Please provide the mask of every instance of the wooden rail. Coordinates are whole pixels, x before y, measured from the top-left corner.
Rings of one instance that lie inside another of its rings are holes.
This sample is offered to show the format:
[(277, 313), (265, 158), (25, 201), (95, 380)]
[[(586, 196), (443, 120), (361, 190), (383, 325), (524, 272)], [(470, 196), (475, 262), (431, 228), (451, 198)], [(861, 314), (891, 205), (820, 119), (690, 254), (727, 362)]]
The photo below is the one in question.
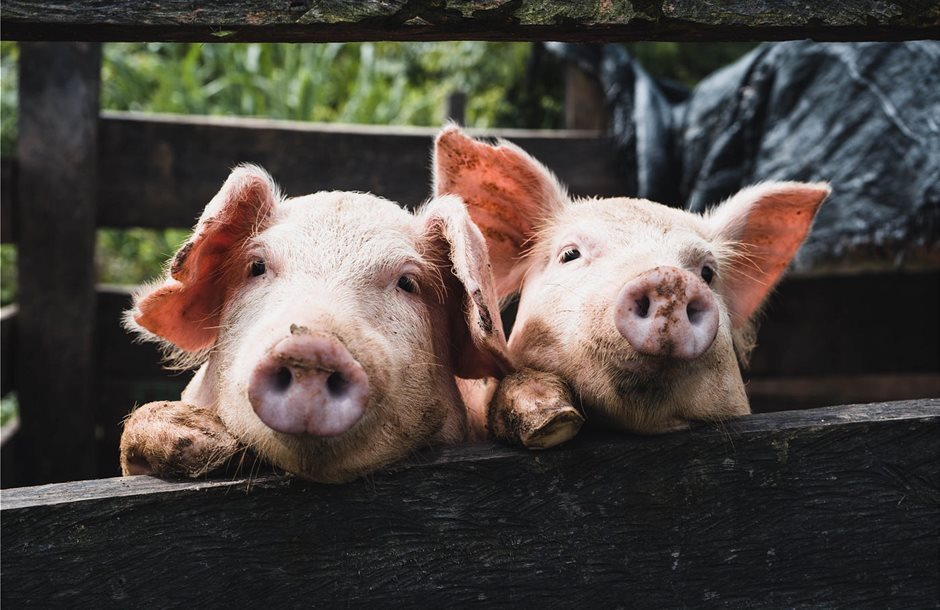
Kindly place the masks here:
[(4, 38), (17, 40), (162, 41), (273, 41), (312, 42), (374, 40), (543, 40), (592, 41), (659, 40), (770, 40), (812, 38), (820, 40), (886, 40), (936, 38), (940, 27), (940, 9), (934, 0), (845, 0), (835, 3), (790, 0), (743, 0), (647, 2), (592, 0), (585, 2), (546, 2), (542, 0), (491, 0), (487, 2), (456, 0), (363, 1), (327, 0), (204, 1), (126, 2), (119, 0), (89, 0), (65, 3), (48, 0), (6, 0), (0, 20)]
[[(430, 194), (430, 157), (435, 128), (340, 125), (254, 119), (106, 112), (99, 120), (98, 166), (101, 176), (97, 189), (98, 227), (191, 227), (234, 165), (244, 162), (258, 163), (268, 169), (289, 195), (301, 195), (322, 190), (366, 190), (412, 207), (424, 201)], [(474, 134), (510, 138), (552, 167), (577, 195), (621, 195), (628, 189), (611, 139), (595, 131), (504, 130), (470, 131)], [(12, 217), (15, 200), (16, 160), (3, 159), (4, 178), (12, 178), (2, 197), (3, 218)], [(16, 237), (5, 229), (4, 242)]]
[(940, 399), (751, 416), (722, 425), (655, 437), (617, 436), (583, 437), (567, 448), (537, 453), (486, 445), (438, 450), (419, 455), (413, 462), (344, 486), (313, 485), (274, 475), (245, 479), (171, 483), (143, 477), (82, 482), (5, 491), (0, 499), (3, 546), (0, 594), (4, 605), (75, 605), (102, 607), (166, 604), (178, 600), (274, 606), (367, 605), (520, 607), (546, 605), (676, 607), (930, 607), (940, 596), (940, 442)]

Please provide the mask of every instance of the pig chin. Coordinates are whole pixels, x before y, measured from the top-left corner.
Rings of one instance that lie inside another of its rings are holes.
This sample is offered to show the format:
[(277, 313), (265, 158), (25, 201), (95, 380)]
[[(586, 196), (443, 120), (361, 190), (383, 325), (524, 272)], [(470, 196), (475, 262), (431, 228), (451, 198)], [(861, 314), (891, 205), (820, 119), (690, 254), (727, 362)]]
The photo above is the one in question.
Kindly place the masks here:
[(574, 372), (571, 376), (576, 394), (581, 396), (586, 408), (607, 424), (628, 431), (646, 434), (659, 434), (685, 428), (694, 420), (718, 421), (750, 412), (739, 370), (730, 345), (730, 338), (720, 337), (705, 353), (695, 360), (682, 360), (666, 357), (645, 356), (632, 350), (629, 345), (616, 339), (596, 341), (585, 360), (592, 362), (593, 374)]

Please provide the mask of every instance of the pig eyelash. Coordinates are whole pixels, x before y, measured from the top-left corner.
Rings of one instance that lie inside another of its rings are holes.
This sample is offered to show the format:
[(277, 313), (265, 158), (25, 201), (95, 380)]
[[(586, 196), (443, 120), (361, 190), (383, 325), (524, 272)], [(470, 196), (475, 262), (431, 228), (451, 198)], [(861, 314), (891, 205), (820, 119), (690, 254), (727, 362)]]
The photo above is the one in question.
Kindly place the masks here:
[(416, 293), (418, 290), (418, 285), (416, 281), (411, 277), (407, 275), (402, 275), (398, 280), (396, 284), (398, 288), (407, 293), (412, 294)]
[(700, 272), (700, 276), (707, 285), (711, 285), (714, 279), (715, 271), (710, 264), (704, 264)]
[(264, 260), (258, 259), (251, 262), (249, 266), (249, 275), (252, 277), (257, 277), (262, 275), (266, 273), (266, 265)]
[(580, 249), (572, 247), (568, 247), (561, 254), (559, 259), (562, 264), (568, 263), (581, 257)]

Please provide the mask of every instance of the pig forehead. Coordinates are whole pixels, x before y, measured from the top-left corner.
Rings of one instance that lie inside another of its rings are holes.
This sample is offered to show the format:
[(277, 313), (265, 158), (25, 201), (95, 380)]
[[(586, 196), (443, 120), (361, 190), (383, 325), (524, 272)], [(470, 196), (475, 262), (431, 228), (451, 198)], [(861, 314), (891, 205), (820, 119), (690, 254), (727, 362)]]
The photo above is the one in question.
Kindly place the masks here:
[(652, 237), (701, 240), (707, 237), (701, 216), (643, 199), (625, 198), (575, 200), (554, 220), (552, 233), (559, 237), (562, 233), (581, 232), (598, 239), (630, 240), (645, 236)]
[(277, 205), (276, 220), (265, 233), (267, 237), (288, 238), (292, 236), (311, 242), (335, 241), (339, 244), (346, 243), (351, 245), (383, 240), (413, 246), (417, 233), (413, 216), (398, 205), (380, 197), (364, 193), (334, 191), (320, 193), (284, 200)]

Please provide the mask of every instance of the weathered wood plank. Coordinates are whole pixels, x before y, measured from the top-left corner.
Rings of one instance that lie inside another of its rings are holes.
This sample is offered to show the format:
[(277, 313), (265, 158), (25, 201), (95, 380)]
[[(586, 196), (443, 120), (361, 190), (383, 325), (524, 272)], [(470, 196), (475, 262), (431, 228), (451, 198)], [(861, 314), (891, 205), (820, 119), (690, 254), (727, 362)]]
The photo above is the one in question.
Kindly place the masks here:
[(669, 2), (644, 2), (592, 0), (588, 2), (546, 2), (542, 0), (491, 0), (487, 2), (419, 0), (368, 1), (330, 0), (203, 1), (125, 2), (118, 0), (91, 0), (65, 3), (48, 0), (6, 0), (0, 22), (6, 38), (18, 40), (67, 40), (241, 41), (254, 40), (308, 42), (371, 40), (560, 40), (585, 41), (664, 40), (771, 40), (813, 37), (822, 40), (915, 39), (937, 37), (940, 11), (933, 0), (846, 0), (836, 3), (808, 3), (795, 0), (726, 0), (704, 3), (693, 0), (676, 0)]
[(18, 217), (30, 220), (18, 224), (18, 310), (15, 356), (21, 427), (16, 439), (18, 463), (31, 471), (30, 481), (55, 481), (77, 479), (94, 473), (93, 339), (95, 307), (94, 264), (97, 176), (97, 134), (101, 49), (97, 43), (28, 43), (21, 45), (19, 63)]
[(17, 309), (16, 305), (9, 305), (0, 309), (0, 396), (4, 396), (14, 388), (14, 366), (15, 358), (13, 353), (15, 342)]
[(0, 243), (9, 243), (15, 241), (15, 234), (14, 229), (16, 225), (15, 212), (16, 188), (15, 161), (8, 158), (0, 158)]
[[(438, 129), (426, 128), (318, 124), (258, 119), (105, 113), (100, 124), (100, 165), (103, 177), (99, 190), (100, 226), (190, 227), (220, 186), (233, 166), (246, 161), (264, 166), (290, 196), (302, 195), (321, 190), (366, 190), (411, 207), (423, 202), (430, 193), (430, 159), (432, 140)], [(495, 132), (472, 132), (508, 137), (552, 167), (570, 184), (573, 192), (583, 194), (620, 194), (625, 188), (611, 140), (591, 131), (548, 131), (502, 130)]]
[(100, 607), (161, 603), (183, 596), (190, 602), (284, 605), (466, 605), (483, 602), (489, 607), (585, 605), (764, 607), (827, 606), (925, 607), (937, 603), (940, 562), (940, 399), (754, 416), (711, 428), (654, 437), (612, 436), (581, 438), (565, 449), (534, 453), (486, 445), (427, 452), (410, 464), (343, 486), (314, 485), (277, 477), (247, 480), (171, 483), (142, 478), (96, 481), (5, 491), (0, 501), (3, 542), (1, 597), (11, 605), (79, 604)]
[[(786, 278), (769, 302), (749, 371), (753, 376), (842, 375), (864, 373), (940, 372), (940, 276), (940, 272), (842, 275)], [(886, 319), (885, 312), (903, 311)]]

